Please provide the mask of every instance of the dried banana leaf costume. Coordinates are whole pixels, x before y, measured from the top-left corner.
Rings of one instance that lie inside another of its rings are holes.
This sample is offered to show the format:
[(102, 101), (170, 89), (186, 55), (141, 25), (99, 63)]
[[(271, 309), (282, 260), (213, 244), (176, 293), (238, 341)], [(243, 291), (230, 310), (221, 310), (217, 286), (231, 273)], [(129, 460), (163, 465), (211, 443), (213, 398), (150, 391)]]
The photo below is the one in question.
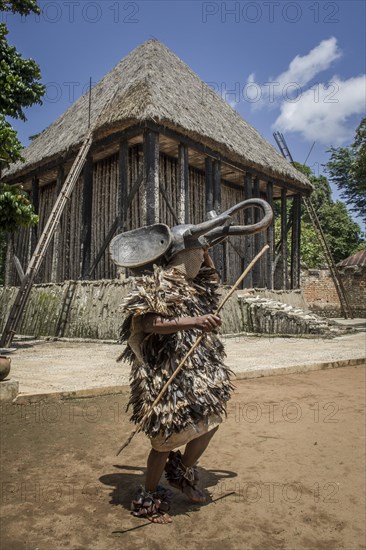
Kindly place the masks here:
[[(131, 394), (129, 403), (133, 411), (131, 420), (137, 424), (149, 409), (163, 386), (201, 333), (198, 329), (180, 331), (166, 335), (142, 332), (142, 315), (152, 313), (171, 319), (199, 316), (214, 312), (218, 304), (218, 284), (215, 270), (208, 267), (200, 268), (203, 260), (203, 249), (180, 251), (165, 268), (155, 266), (153, 274), (136, 278), (133, 290), (123, 304), (123, 310), (126, 315), (121, 334), (122, 340), (127, 341), (127, 346), (121, 358), (131, 363)], [(166, 451), (174, 449), (207, 432), (221, 423), (232, 389), (230, 381), (230, 371), (224, 364), (225, 353), (222, 344), (215, 333), (207, 333), (192, 355), (186, 361), (185, 365), (156, 406), (142, 429), (148, 435), (155, 450)]]
[[(131, 421), (138, 423), (151, 406), (163, 386), (201, 333), (201, 330), (184, 330), (164, 335), (143, 332), (142, 317), (150, 312), (169, 319), (199, 316), (215, 312), (218, 302), (218, 285), (214, 269), (202, 266), (204, 249), (220, 242), (231, 235), (247, 235), (261, 232), (269, 226), (273, 217), (272, 209), (268, 203), (260, 199), (250, 199), (237, 204), (218, 216), (213, 212), (209, 213), (209, 220), (196, 225), (180, 225), (170, 228), (162, 223), (122, 233), (113, 239), (110, 246), (111, 259), (118, 265), (129, 268), (150, 270), (149, 274), (134, 278), (133, 290), (124, 302), (123, 307), (125, 317), (120, 338), (128, 344), (121, 357), (131, 363), (131, 395), (129, 403), (133, 407)], [(216, 334), (212, 332), (206, 334), (141, 428), (150, 438), (154, 449), (158, 451), (168, 451), (182, 445), (216, 427), (222, 420), (232, 389), (229, 370), (224, 364), (224, 349)], [(264, 217), (254, 225), (233, 226), (231, 216), (240, 210), (253, 207), (261, 209)]]

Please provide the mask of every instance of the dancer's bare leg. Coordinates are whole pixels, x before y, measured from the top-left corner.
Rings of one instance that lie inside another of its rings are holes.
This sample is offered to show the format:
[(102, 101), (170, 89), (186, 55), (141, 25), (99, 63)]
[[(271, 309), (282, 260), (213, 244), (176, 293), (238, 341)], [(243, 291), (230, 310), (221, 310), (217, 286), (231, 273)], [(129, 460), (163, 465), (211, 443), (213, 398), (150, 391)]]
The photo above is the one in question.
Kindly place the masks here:
[[(145, 484), (145, 489), (150, 492), (154, 492), (156, 489), (162, 475), (169, 453), (170, 452), (159, 452), (153, 449), (150, 452), (147, 463), (147, 468)], [(158, 523), (171, 523), (172, 521), (171, 517), (167, 513), (163, 514), (163, 515), (151, 518), (149, 518), (151, 522)]]
[(161, 478), (166, 462), (168, 458), (169, 452), (159, 452), (153, 449), (152, 448), (148, 457), (147, 466), (146, 478), (145, 483), (145, 489), (150, 492), (154, 492)]
[[(186, 445), (185, 451), (182, 457), (182, 462), (185, 466), (190, 467), (194, 465), (204, 452), (218, 428), (218, 426), (213, 429), (199, 437), (193, 440)], [(194, 487), (186, 486), (184, 490), (185, 494), (194, 502), (205, 502), (206, 498), (204, 494), (197, 485)]]
[(183, 464), (188, 467), (193, 466), (201, 456), (206, 449), (212, 438), (218, 429), (218, 426), (213, 429), (199, 437), (189, 442), (186, 446), (182, 459)]

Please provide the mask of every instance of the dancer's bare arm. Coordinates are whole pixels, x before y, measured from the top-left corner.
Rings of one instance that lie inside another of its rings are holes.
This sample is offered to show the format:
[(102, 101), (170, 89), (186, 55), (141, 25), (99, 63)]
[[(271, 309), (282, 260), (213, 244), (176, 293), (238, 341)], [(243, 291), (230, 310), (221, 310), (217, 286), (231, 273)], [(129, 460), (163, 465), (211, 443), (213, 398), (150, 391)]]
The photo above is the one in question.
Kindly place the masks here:
[(153, 313), (150, 313), (143, 316), (142, 327), (145, 333), (167, 334), (171, 334), (179, 331), (195, 329), (200, 329), (205, 332), (210, 332), (221, 326), (222, 322), (220, 317), (213, 314), (209, 314), (201, 316), (191, 317), (185, 317), (173, 319), (167, 319)]

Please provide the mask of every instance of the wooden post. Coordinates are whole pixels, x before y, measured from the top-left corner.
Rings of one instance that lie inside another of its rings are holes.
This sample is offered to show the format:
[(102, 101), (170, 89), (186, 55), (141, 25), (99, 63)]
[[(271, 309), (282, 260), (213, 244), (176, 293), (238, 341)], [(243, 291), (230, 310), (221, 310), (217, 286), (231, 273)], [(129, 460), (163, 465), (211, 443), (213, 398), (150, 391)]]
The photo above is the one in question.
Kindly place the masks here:
[(221, 211), (221, 166), (219, 161), (215, 160), (213, 163), (213, 208), (218, 215)]
[[(60, 256), (61, 234), (61, 219), (55, 231), (53, 241), (53, 252), (51, 274), (51, 282), (59, 282), (59, 264)], [(65, 177), (64, 170), (64, 166), (60, 165), (57, 170), (56, 191), (56, 201), (64, 182)]]
[(287, 202), (286, 189), (282, 188), (281, 191), (281, 265), (281, 278), (280, 276), (281, 284), (281, 289), (286, 291), (288, 283), (288, 272), (287, 261), (288, 257), (287, 240)]
[[(262, 261), (265, 258), (261, 258), (255, 265), (253, 268), (253, 287), (263, 287), (262, 274), (263, 269)], [(254, 235), (254, 255), (257, 255), (264, 245), (263, 240), (263, 233), (259, 233)], [(260, 198), (259, 178), (255, 176), (253, 184), (253, 198)], [(261, 213), (259, 209), (255, 207), (254, 212), (254, 223), (258, 223), (261, 217)]]
[[(220, 161), (214, 160), (212, 166), (212, 179), (213, 201), (213, 208), (218, 215), (221, 211), (221, 166)], [(224, 277), (224, 268), (223, 247), (222, 243), (213, 246), (213, 260), (216, 268), (219, 273), (222, 281)]]
[[(269, 246), (269, 249), (267, 253), (266, 264), (266, 287), (271, 290), (274, 288), (274, 248), (275, 244), (274, 233), (274, 219), (271, 224), (267, 229), (267, 242)], [(268, 181), (267, 185), (266, 194), (267, 194), (266, 199), (270, 206), (273, 208), (273, 183)]]
[(128, 147), (128, 141), (129, 140), (125, 139), (120, 142), (119, 149), (119, 179), (118, 186), (119, 184), (118, 199), (118, 223), (120, 231), (125, 231), (127, 228), (127, 211), (128, 181), (129, 158)]
[(189, 216), (189, 169), (188, 146), (179, 143), (178, 152), (178, 181), (180, 197), (179, 198), (179, 210), (178, 215), (179, 223), (181, 224), (190, 223)]
[(228, 244), (229, 246), (228, 240), (224, 240), (222, 245), (223, 247), (223, 278), (222, 282), (225, 284), (229, 284), (230, 274), (230, 268), (229, 255)]
[(300, 253), (301, 211), (301, 194), (296, 194), (293, 198), (293, 218), (292, 229), (291, 252), (291, 289), (298, 289), (300, 285)]
[(149, 129), (146, 129), (144, 135), (144, 169), (146, 196), (146, 224), (149, 225), (159, 222), (159, 134)]
[(88, 155), (83, 170), (83, 191), (82, 214), (81, 246), (81, 265), (80, 274), (83, 279), (87, 278), (90, 270), (91, 254), (91, 234), (92, 212), (93, 188), (93, 163), (91, 155)]
[[(32, 180), (32, 188), (31, 193), (32, 203), (35, 214), (39, 214), (39, 180), (36, 176)], [(32, 226), (31, 231), (31, 256), (35, 249), (38, 239), (38, 224)], [(12, 252), (16, 253), (15, 251)]]
[(206, 215), (213, 210), (213, 163), (212, 158), (206, 156), (205, 163), (205, 184), (206, 206)]
[[(244, 268), (246, 269), (252, 260), (254, 256), (253, 251), (254, 242), (253, 241), (253, 235), (250, 235), (244, 238)], [(244, 179), (244, 190), (245, 200), (252, 198), (253, 191), (252, 186), (252, 173), (246, 172)], [(244, 215), (245, 225), (253, 224), (253, 212), (251, 208), (244, 211)], [(253, 278), (252, 271), (250, 271), (247, 276), (244, 282), (244, 288), (253, 288)]]

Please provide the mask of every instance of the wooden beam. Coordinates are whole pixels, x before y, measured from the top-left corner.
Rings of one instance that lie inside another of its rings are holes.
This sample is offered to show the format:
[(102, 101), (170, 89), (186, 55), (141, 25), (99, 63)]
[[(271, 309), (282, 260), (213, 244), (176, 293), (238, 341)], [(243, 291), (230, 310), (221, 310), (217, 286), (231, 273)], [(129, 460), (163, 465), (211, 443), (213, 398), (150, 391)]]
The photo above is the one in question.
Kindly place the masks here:
[[(252, 260), (254, 256), (254, 246), (253, 235), (245, 236), (244, 243), (244, 247), (245, 251), (244, 256), (244, 269), (248, 266)], [(244, 192), (245, 200), (252, 198), (253, 191), (252, 184), (252, 175), (248, 172), (244, 178)], [(244, 211), (244, 219), (245, 225), (249, 225), (253, 223), (253, 209), (249, 208)], [(253, 274), (251, 270), (244, 281), (244, 288), (253, 288)]]
[(215, 160), (213, 163), (213, 208), (218, 215), (221, 211), (221, 165), (220, 161)]
[(298, 289), (300, 286), (300, 249), (301, 227), (301, 194), (296, 194), (293, 199), (293, 220), (292, 229), (291, 252), (291, 289)]
[(121, 230), (125, 231), (127, 227), (127, 216), (128, 206), (127, 202), (128, 192), (128, 180), (129, 168), (128, 139), (121, 139), (119, 147), (119, 157), (118, 161), (119, 167), (119, 176), (118, 207), (118, 225)]
[(206, 157), (205, 160), (205, 197), (206, 217), (209, 212), (213, 210), (213, 161), (211, 157)]
[[(273, 221), (267, 229), (267, 242), (269, 246), (269, 250), (267, 251), (266, 264), (266, 279), (265, 283), (267, 288), (271, 290), (274, 288), (274, 249), (275, 245), (274, 232), (274, 218)], [(269, 204), (273, 209), (273, 182), (267, 182), (266, 195), (266, 199)]]
[[(214, 159), (212, 167), (212, 178), (213, 200), (213, 208), (218, 215), (221, 211), (221, 165), (219, 161), (215, 160)], [(223, 244), (219, 243), (213, 247), (213, 260), (216, 268), (219, 273), (222, 280), (224, 279), (224, 269)]]
[(143, 171), (141, 171), (133, 185), (127, 197), (126, 202), (126, 212), (130, 206), (131, 206), (132, 202), (142, 183), (144, 178), (144, 174)]
[[(253, 270), (253, 287), (262, 287), (263, 285), (262, 277), (264, 256), (254, 265)], [(264, 246), (263, 239), (263, 233), (258, 233), (254, 235), (254, 255), (257, 255)], [(253, 198), (260, 198), (259, 178), (256, 176), (253, 182)], [(258, 223), (261, 218), (261, 212), (258, 208), (254, 208), (254, 223)]]
[[(58, 282), (60, 278), (60, 265), (59, 267), (60, 259), (60, 254), (61, 228), (61, 219), (55, 231), (53, 241), (53, 252), (51, 274), (51, 282)], [(58, 168), (56, 184), (56, 197), (58, 197), (64, 183), (65, 177), (64, 166), (60, 165)]]
[(159, 222), (159, 135), (157, 132), (147, 129), (144, 134), (144, 174), (146, 194), (146, 224), (149, 225)]
[(14, 254), (13, 257), (13, 261), (17, 271), (20, 281), (22, 282), (25, 276), (23, 268), (20, 261), (18, 257)]
[(192, 139), (166, 127), (149, 121), (150, 122), (146, 122), (146, 126), (159, 133), (167, 136), (177, 141), (185, 144), (192, 149), (202, 153), (206, 156), (210, 156), (213, 159), (219, 160), (223, 163), (238, 169), (240, 171), (245, 172), (250, 171), (254, 175), (258, 176), (262, 181), (266, 181), (270, 177), (273, 184), (283, 187), (296, 193), (300, 193), (309, 196), (313, 190), (299, 188), (296, 184), (289, 181), (281, 179), (273, 174), (265, 174), (262, 170), (246, 166), (242, 163), (229, 159), (227, 156), (217, 152), (210, 147), (197, 142)]
[[(117, 230), (121, 228), (120, 223), (120, 218), (121, 217), (117, 216), (114, 221), (109, 230), (93, 262), (89, 272), (89, 278), (92, 276), (96, 268), (103, 256), (110, 242), (117, 231)], [(127, 211), (143, 180), (143, 173), (141, 172), (138, 176), (130, 192), (127, 197), (126, 202), (126, 211)]]
[[(232, 166), (242, 172), (249, 170), (249, 167), (242, 163), (228, 158), (209, 147), (173, 130), (164, 126), (151, 122), (144, 122), (114, 133), (101, 139), (95, 139), (90, 152), (95, 153), (109, 147), (114, 143), (117, 143), (123, 139), (131, 139), (144, 132), (147, 128), (167, 136), (176, 141), (185, 145), (190, 148), (214, 159), (220, 160), (225, 164)], [(7, 176), (3, 176), (3, 181), (11, 183), (22, 183), (30, 180), (35, 176), (40, 176), (55, 168), (62, 162), (71, 161), (76, 155), (80, 143), (66, 154), (58, 155), (46, 163), (35, 168), (29, 171)], [(284, 181), (272, 174), (267, 174), (260, 170), (250, 167), (252, 174), (258, 176), (262, 181), (266, 181), (270, 177), (273, 184), (282, 188), (283, 187), (297, 194), (300, 193), (306, 196), (310, 196), (312, 190), (300, 188), (294, 183), (288, 180)]]
[(227, 239), (222, 243), (223, 251), (223, 281), (221, 281), (225, 284), (229, 284), (229, 278), (231, 274), (230, 271), (229, 250), (229, 240)]
[(89, 154), (86, 160), (83, 171), (83, 191), (82, 214), (81, 247), (81, 264), (80, 275), (82, 279), (87, 278), (90, 270), (91, 254), (91, 240), (92, 218), (93, 185), (93, 163), (91, 155)]
[(178, 149), (178, 174), (179, 196), (179, 211), (178, 216), (179, 222), (177, 223), (184, 224), (190, 222), (189, 217), (189, 166), (188, 147), (184, 144), (179, 144)]
[[(48, 172), (55, 169), (62, 163), (72, 162), (74, 161), (83, 141), (76, 144), (66, 153), (58, 154), (47, 162), (39, 165), (31, 170), (27, 171), (23, 171), (14, 175), (4, 176), (3, 181), (11, 183), (22, 183), (30, 180), (35, 176), (39, 178)], [(142, 133), (146, 126), (146, 124), (139, 124), (121, 131), (116, 132), (104, 138), (94, 141), (91, 147), (90, 152), (92, 155), (103, 150), (108, 148), (115, 143), (117, 147), (119, 142), (124, 139), (131, 139)]]
[(171, 214), (174, 220), (175, 224), (177, 224), (177, 225), (181, 223), (178, 218), (175, 211), (172, 206), (169, 200), (169, 198), (164, 188), (160, 183), (159, 185), (159, 189)]
[(101, 259), (104, 255), (105, 251), (116, 232), (119, 226), (119, 216), (117, 216), (114, 221), (107, 234), (93, 262), (88, 274), (89, 280), (93, 275), (95, 270)]
[(94, 154), (108, 148), (115, 143), (120, 143), (121, 141), (128, 140), (132, 139), (141, 134), (142, 135), (147, 126), (143, 123), (141, 123), (130, 127), (126, 129), (118, 131), (103, 138), (99, 139), (95, 139), (91, 148), (92, 155)]
[(288, 258), (287, 237), (288, 233), (287, 218), (287, 196), (286, 189), (282, 189), (281, 194), (281, 256), (280, 273), (281, 289), (286, 291), (288, 284), (288, 268), (287, 264)]
[[(31, 195), (32, 203), (35, 214), (39, 214), (39, 177), (33, 177), (32, 182), (32, 186)], [(38, 239), (38, 224), (32, 226), (31, 231), (31, 256), (35, 249)]]

